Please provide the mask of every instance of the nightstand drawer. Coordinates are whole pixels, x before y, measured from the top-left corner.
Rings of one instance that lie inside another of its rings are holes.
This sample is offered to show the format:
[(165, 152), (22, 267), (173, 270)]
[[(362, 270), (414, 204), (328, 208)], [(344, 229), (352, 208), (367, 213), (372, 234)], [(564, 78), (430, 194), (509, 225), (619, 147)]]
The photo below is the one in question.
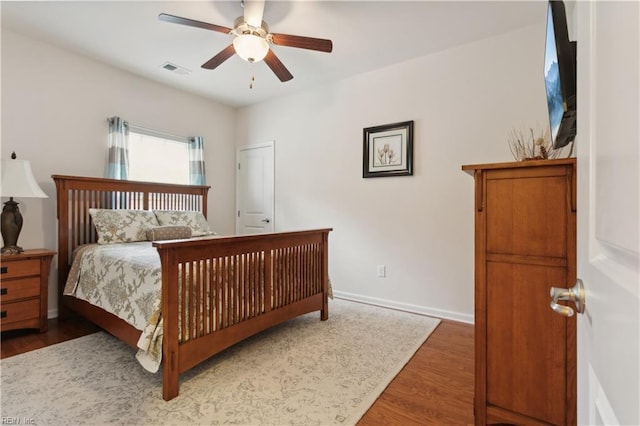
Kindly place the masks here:
[(40, 313), (40, 303), (39, 299), (33, 299), (20, 302), (4, 303), (0, 306), (1, 318), (0, 320), (3, 326), (14, 322), (26, 320), (39, 317)]
[(0, 283), (0, 300), (4, 303), (16, 300), (32, 297), (38, 297), (40, 294), (40, 277), (38, 276), (14, 280), (2, 280)]
[(0, 266), (0, 278), (3, 280), (19, 277), (38, 275), (40, 274), (40, 259), (25, 259), (27, 260), (9, 261), (2, 262)]

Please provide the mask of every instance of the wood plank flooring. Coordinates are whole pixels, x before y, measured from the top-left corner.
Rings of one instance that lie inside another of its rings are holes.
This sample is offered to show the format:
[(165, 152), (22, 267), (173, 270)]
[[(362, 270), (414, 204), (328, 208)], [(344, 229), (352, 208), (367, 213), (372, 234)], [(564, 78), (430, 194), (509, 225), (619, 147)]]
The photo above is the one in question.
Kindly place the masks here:
[[(466, 425), (473, 424), (473, 325), (443, 320), (437, 328), (409, 362), (390, 384), (359, 422), (358, 426), (385, 425)], [(5, 358), (61, 342), (95, 332), (98, 328), (81, 319), (72, 319), (63, 321), (49, 320), (49, 330), (43, 334), (23, 331), (13, 331), (2, 333), (0, 351), (0, 358)]]
[(474, 342), (473, 325), (443, 320), (410, 361), (389, 385), (360, 421), (358, 426), (389, 425), (473, 425), (474, 357)]
[(59, 322), (57, 318), (48, 320), (48, 331), (44, 333), (38, 333), (37, 331), (23, 330), (16, 330), (1, 332), (0, 360), (5, 358), (38, 349), (86, 335), (100, 330), (98, 327), (83, 319), (77, 318), (72, 318)]

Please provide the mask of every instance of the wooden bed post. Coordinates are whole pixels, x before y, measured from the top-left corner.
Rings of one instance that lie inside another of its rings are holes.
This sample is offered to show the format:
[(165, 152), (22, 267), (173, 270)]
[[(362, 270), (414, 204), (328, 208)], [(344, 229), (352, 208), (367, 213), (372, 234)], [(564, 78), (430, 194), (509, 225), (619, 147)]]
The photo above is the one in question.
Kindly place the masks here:
[(163, 399), (168, 401), (177, 396), (179, 391), (179, 335), (178, 305), (179, 301), (177, 276), (178, 278), (178, 266), (171, 251), (158, 249), (162, 264), (166, 268), (162, 274), (162, 306), (163, 338), (162, 342), (163, 350)]
[(68, 229), (69, 217), (68, 206), (69, 200), (67, 187), (62, 180), (55, 179), (57, 198), (57, 203), (56, 208), (58, 223), (58, 278), (57, 282), (58, 290), (58, 316), (62, 319), (71, 316), (71, 312), (61, 301), (69, 270), (69, 266), (68, 262), (69, 256), (69, 238)]
[(327, 320), (329, 316), (328, 301), (329, 284), (328, 283), (329, 278), (328, 275), (328, 231), (324, 231), (322, 235), (322, 263), (323, 261), (322, 270), (322, 288), (323, 306), (321, 312), (321, 320), (323, 321)]

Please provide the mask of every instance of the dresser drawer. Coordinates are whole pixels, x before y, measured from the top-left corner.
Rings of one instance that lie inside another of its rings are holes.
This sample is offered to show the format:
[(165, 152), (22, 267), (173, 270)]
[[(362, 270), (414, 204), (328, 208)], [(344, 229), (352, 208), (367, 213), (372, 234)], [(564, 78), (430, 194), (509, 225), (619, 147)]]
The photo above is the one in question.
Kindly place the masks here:
[(0, 302), (5, 303), (12, 301), (32, 297), (36, 297), (40, 295), (40, 277), (38, 276), (20, 279), (10, 280), (2, 280), (0, 283)]
[(0, 265), (0, 279), (4, 280), (14, 278), (35, 275), (40, 275), (40, 259), (27, 259), (25, 260), (21, 260), (6, 262), (2, 262)]
[(16, 322), (40, 317), (40, 303), (39, 299), (32, 299), (19, 302), (8, 303), (4, 303), (0, 306), (1, 316), (0, 322), (4, 325), (2, 326)]

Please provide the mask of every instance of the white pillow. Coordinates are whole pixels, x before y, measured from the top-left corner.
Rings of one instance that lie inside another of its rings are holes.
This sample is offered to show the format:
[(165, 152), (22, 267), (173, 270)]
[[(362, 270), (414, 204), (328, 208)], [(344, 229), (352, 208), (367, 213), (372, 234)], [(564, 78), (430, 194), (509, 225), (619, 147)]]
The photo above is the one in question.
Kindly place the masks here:
[(154, 213), (160, 225), (188, 226), (192, 229), (192, 237), (210, 235), (215, 235), (215, 233), (211, 230), (207, 221), (203, 214), (197, 211), (167, 210), (153, 210)]
[(144, 210), (110, 209), (100, 209), (90, 208), (89, 213), (93, 220), (98, 236), (97, 244), (107, 244), (143, 241), (147, 240), (146, 230), (150, 227), (157, 226), (158, 222), (153, 212)]

